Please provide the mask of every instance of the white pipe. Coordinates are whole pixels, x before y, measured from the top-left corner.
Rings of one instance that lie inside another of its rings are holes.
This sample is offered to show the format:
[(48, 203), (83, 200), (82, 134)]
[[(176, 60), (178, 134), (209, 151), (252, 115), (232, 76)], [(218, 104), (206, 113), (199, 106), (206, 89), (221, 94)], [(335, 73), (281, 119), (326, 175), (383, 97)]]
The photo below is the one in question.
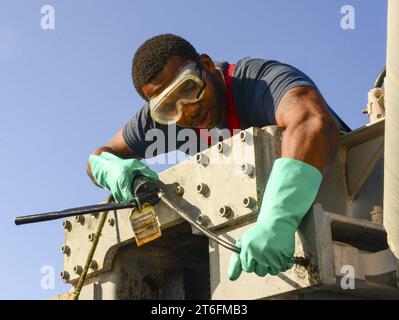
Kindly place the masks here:
[(384, 84), (385, 90), (385, 106), (386, 110), (385, 131), (385, 145), (384, 168), (384, 226), (388, 235), (388, 243), (395, 256), (399, 259), (399, 150), (398, 146), (399, 142), (399, 0), (388, 0), (387, 57), (387, 71)]

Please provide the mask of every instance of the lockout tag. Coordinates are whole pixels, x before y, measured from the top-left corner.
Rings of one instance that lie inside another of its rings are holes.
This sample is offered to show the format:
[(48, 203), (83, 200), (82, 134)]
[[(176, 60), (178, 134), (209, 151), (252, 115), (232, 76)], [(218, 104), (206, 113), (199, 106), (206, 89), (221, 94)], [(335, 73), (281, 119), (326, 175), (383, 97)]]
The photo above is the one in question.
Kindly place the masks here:
[(137, 246), (140, 246), (144, 244), (154, 240), (161, 237), (161, 231), (158, 219), (152, 206), (147, 204), (141, 206), (141, 210), (135, 209), (133, 210), (129, 219), (136, 239)]

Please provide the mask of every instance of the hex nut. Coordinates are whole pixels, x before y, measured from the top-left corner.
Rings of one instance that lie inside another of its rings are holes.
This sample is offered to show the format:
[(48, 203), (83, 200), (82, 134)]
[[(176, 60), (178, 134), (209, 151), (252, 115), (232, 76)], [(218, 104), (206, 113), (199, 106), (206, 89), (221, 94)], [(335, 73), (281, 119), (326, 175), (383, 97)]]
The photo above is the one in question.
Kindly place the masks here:
[(114, 218), (109, 218), (107, 221), (110, 226), (113, 227), (115, 225), (115, 221)]

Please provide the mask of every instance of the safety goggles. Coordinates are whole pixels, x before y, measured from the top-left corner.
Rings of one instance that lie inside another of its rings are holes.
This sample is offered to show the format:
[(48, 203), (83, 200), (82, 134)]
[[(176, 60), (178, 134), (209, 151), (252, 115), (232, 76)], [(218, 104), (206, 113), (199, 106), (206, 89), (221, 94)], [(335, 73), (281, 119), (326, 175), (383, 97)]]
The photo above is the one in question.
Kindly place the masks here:
[(162, 124), (169, 124), (176, 123), (181, 116), (183, 105), (198, 102), (203, 96), (206, 83), (203, 81), (202, 76), (203, 69), (196, 63), (192, 61), (189, 61), (182, 65), (175, 78), (162, 92), (149, 100), (150, 112), (152, 118), (156, 121)]

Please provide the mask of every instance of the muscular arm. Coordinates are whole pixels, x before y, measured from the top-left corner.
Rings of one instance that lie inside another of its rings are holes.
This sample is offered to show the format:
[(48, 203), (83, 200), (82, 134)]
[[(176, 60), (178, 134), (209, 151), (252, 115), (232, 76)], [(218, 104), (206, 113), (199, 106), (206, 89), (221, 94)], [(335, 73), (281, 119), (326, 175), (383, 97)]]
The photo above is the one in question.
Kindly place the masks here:
[[(134, 154), (129, 148), (125, 142), (122, 135), (122, 129), (120, 129), (109, 142), (105, 145), (96, 149), (91, 154), (100, 155), (102, 151), (103, 152), (108, 152), (116, 155), (122, 158), (139, 158), (138, 156), (134, 155)], [(90, 164), (88, 161), (87, 166), (87, 173), (90, 178), (94, 184), (98, 186), (91, 172)]]
[(280, 102), (276, 111), (276, 117), (277, 125), (285, 128), (282, 143), (282, 157), (288, 157), (305, 162), (319, 169), (324, 176), (328, 172), (337, 153), (339, 141), (339, 124), (332, 115), (328, 112), (326, 104), (322, 96), (313, 88), (309, 86), (300, 86), (289, 90), (284, 95)]

